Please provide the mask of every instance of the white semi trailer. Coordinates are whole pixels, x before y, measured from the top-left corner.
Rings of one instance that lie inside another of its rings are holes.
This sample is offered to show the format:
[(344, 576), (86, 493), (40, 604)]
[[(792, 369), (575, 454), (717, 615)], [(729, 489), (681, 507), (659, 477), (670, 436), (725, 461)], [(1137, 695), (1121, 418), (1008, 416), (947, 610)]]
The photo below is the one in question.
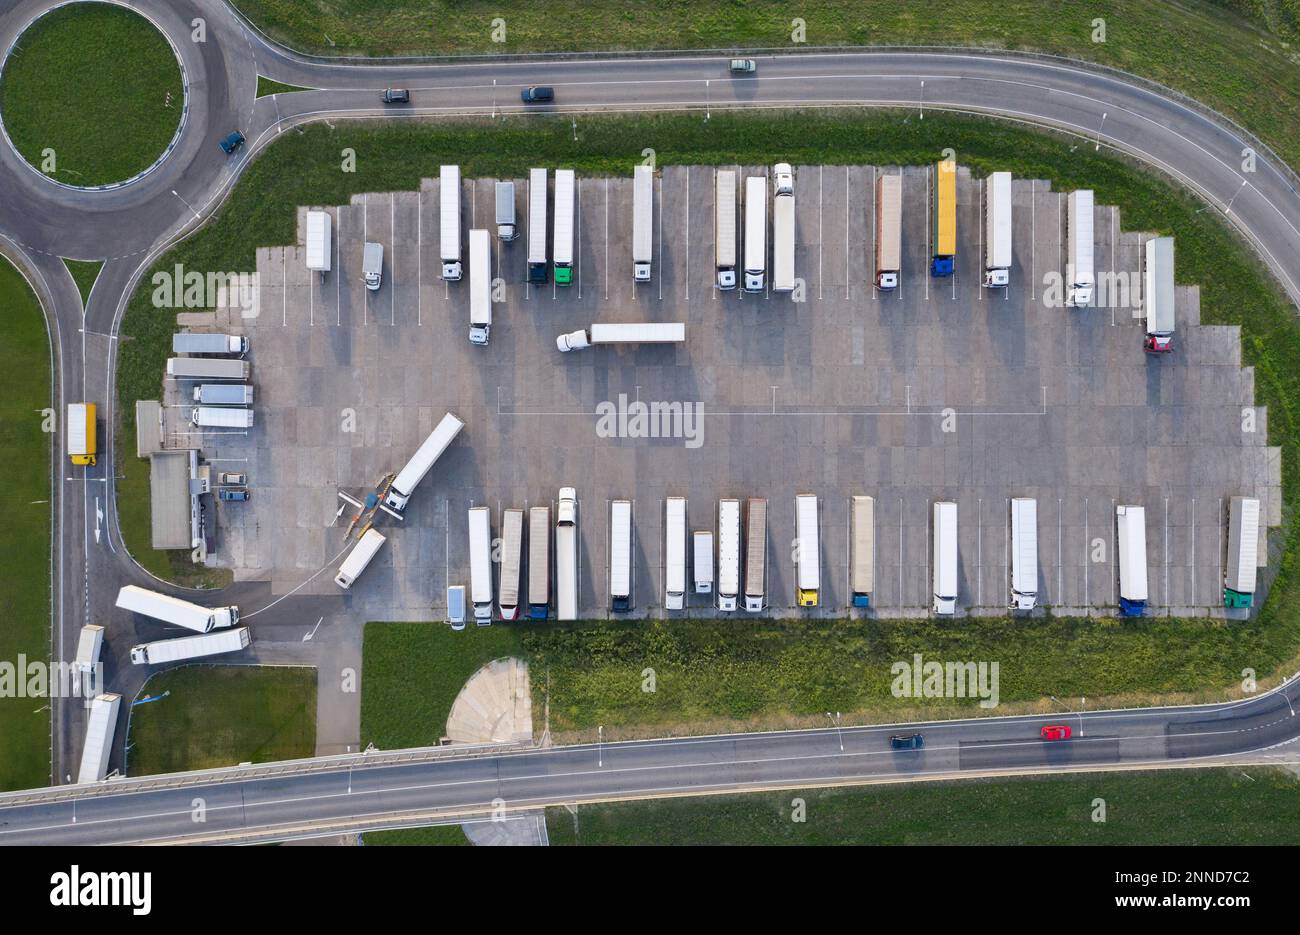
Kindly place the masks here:
[(610, 512), (609, 568), (609, 582), (611, 611), (624, 614), (632, 609), (632, 530), (633, 522), (631, 501), (621, 499), (612, 501)]
[(767, 243), (767, 177), (748, 177), (746, 181), (744, 231), (744, 291), (755, 293), (764, 291), (766, 283)]
[(557, 169), (555, 173), (555, 193), (553, 251), (554, 273), (556, 285), (566, 286), (572, 284), (574, 273), (574, 234), (576, 178), (573, 170)]
[(224, 334), (183, 332), (172, 335), (172, 351), (177, 354), (198, 354), (237, 355), (247, 353), (249, 346), (248, 338), (243, 336)]
[(239, 615), (237, 606), (209, 608), (133, 585), (127, 585), (120, 589), (115, 605), (125, 610), (198, 632), (203, 633), (232, 626), (238, 622)]
[(898, 286), (901, 267), (901, 219), (902, 177), (898, 174), (881, 174), (877, 180), (876, 193), (875, 246), (876, 286), (882, 291), (890, 291)]
[(1011, 503), (1011, 609), (1029, 611), (1036, 606), (1038, 579), (1037, 569), (1038, 555), (1036, 498), (1012, 498)]
[(1009, 282), (1009, 272), (1012, 262), (1012, 212), (1011, 189), (1012, 178), (1010, 172), (993, 172), (986, 182), (985, 209), (984, 275), (982, 284), (986, 287), (1006, 287)]
[(797, 576), (797, 605), (801, 607), (817, 607), (820, 601), (820, 547), (818, 498), (811, 494), (798, 494), (795, 499), (797, 550), (796, 572)]
[(254, 414), (252, 409), (244, 408), (199, 406), (192, 409), (190, 417), (191, 423), (197, 427), (216, 428), (247, 429), (253, 427), (254, 421)]
[(306, 232), (305, 259), (306, 267), (309, 271), (316, 272), (323, 278), (330, 272), (332, 253), (332, 217), (328, 212), (317, 210), (309, 210), (306, 215)]
[(524, 510), (516, 508), (503, 510), (501, 543), (500, 576), (498, 587), (498, 609), (502, 620), (515, 621), (519, 614), (524, 528)]
[(193, 401), (202, 406), (211, 406), (230, 405), (246, 406), (253, 405), (254, 387), (250, 385), (232, 384), (201, 384), (193, 390)]
[(166, 373), (168, 377), (178, 380), (222, 380), (247, 381), (250, 375), (251, 369), (248, 360), (207, 358), (170, 358), (167, 362)]
[(447, 413), (389, 486), (384, 501), (385, 505), (400, 513), (405, 509), (413, 491), (463, 427), (464, 422), (451, 413)]
[(238, 627), (206, 634), (152, 642), (134, 646), (130, 652), (131, 663), (139, 665), (159, 664), (177, 662), (234, 652), (247, 648), (252, 643), (250, 631), (247, 627)]
[(955, 614), (958, 588), (957, 503), (949, 501), (934, 502), (932, 523), (933, 553), (932, 560), (933, 594), (932, 610), (936, 615), (951, 616)]
[(79, 766), (77, 782), (82, 784), (98, 782), (106, 778), (109, 759), (112, 748), (121, 696), (112, 692), (96, 696), (91, 703), (82, 755)]
[(665, 610), (681, 610), (685, 607), (686, 587), (686, 552), (687, 500), (682, 497), (667, 497), (665, 504), (665, 547), (664, 554), (665, 576)]
[(557, 620), (570, 621), (577, 619), (578, 567), (577, 540), (577, 502), (575, 488), (562, 486), (559, 491), (557, 509), (557, 522), (555, 534), (556, 590)]
[(1172, 351), (1175, 326), (1174, 293), (1175, 289), (1174, 239), (1170, 237), (1156, 237), (1147, 241), (1143, 255), (1143, 309), (1146, 321), (1145, 350), (1152, 353), (1166, 353)]
[(486, 506), (471, 507), (468, 512), (469, 549), (471, 568), (471, 600), (475, 621), (480, 625), (490, 624), (492, 613), (493, 590), (492, 577), (490, 513)]
[(1066, 285), (1068, 290), (1066, 304), (1072, 307), (1087, 307), (1092, 301), (1095, 282), (1094, 239), (1094, 194), (1092, 190), (1078, 190), (1069, 193), (1067, 205), (1068, 213)]
[(469, 342), (476, 345), (486, 345), (489, 340), (492, 318), (490, 233), (484, 229), (469, 230), (470, 296), (470, 319)]
[(726, 498), (719, 501), (717, 521), (717, 588), (716, 603), (719, 610), (732, 612), (737, 609), (740, 586), (740, 529), (741, 523), (739, 499)]
[(334, 580), (337, 585), (346, 590), (352, 586), (386, 542), (386, 537), (373, 528), (367, 530), (357, 542), (344, 560)]
[(1240, 609), (1251, 607), (1257, 579), (1260, 502), (1257, 498), (1236, 496), (1229, 501), (1229, 526), (1227, 562), (1224, 568), (1224, 607)]
[(692, 575), (695, 593), (700, 594), (708, 594), (713, 592), (713, 532), (706, 530), (695, 530), (692, 535)]
[(634, 280), (638, 282), (650, 282), (652, 267), (653, 217), (653, 168), (648, 165), (636, 165), (634, 172), (633, 215), (633, 254)]
[(505, 242), (514, 241), (518, 235), (517, 231), (515, 202), (515, 187), (513, 181), (497, 181), (495, 185), (495, 218), (498, 238)]
[(647, 322), (642, 323), (595, 323), (588, 328), (561, 335), (556, 338), (557, 347), (562, 353), (595, 345), (618, 344), (666, 344), (685, 343), (685, 322)]
[(1120, 614), (1127, 617), (1143, 616), (1148, 598), (1148, 574), (1146, 548), (1145, 512), (1143, 507), (1132, 505), (1118, 505), (1116, 509), (1119, 588)]
[(529, 173), (528, 257), (527, 266), (527, 282), (537, 285), (546, 283), (548, 258), (547, 241), (548, 171), (544, 168), (531, 168)]
[(718, 170), (715, 179), (715, 260), (717, 288), (726, 291), (734, 290), (737, 282), (736, 275), (737, 250), (736, 237), (736, 173), (730, 170)]
[(460, 234), (461, 216), (461, 187), (459, 165), (441, 165), (439, 175), (440, 226), (440, 255), (442, 266), (442, 279), (456, 282), (462, 278), (461, 238)]

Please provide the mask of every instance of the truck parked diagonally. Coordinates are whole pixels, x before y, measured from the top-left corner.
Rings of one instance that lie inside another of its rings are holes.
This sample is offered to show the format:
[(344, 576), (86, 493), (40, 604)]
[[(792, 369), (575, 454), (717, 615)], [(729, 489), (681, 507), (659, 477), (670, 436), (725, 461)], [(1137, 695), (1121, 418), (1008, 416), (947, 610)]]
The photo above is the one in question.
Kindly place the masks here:
[(452, 413), (447, 413), (391, 483), (383, 503), (399, 513), (405, 509), (413, 491), (463, 427), (464, 423)]
[(238, 607), (233, 606), (210, 608), (133, 585), (127, 585), (120, 589), (116, 602), (116, 607), (197, 632), (203, 633), (235, 625), (239, 619)]

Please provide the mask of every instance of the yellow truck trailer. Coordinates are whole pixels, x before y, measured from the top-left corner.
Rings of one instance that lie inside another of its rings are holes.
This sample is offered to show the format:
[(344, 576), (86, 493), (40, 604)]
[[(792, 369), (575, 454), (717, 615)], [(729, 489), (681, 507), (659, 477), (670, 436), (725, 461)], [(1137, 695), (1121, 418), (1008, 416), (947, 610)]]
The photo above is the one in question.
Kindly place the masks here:
[(89, 403), (69, 403), (68, 407), (67, 422), (67, 437), (70, 460), (73, 465), (92, 466), (96, 464), (97, 449), (96, 428), (96, 405)]

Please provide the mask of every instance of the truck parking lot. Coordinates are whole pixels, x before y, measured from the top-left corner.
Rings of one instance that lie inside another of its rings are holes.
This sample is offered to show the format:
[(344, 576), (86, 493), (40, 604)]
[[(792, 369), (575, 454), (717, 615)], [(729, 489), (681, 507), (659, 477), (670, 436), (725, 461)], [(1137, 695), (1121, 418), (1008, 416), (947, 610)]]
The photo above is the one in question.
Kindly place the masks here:
[[(488, 506), (495, 537), (505, 508), (555, 507), (558, 488), (572, 485), (579, 495), (579, 617), (607, 615), (610, 501), (632, 502), (632, 617), (665, 613), (664, 498), (687, 497), (687, 530), (713, 529), (719, 497), (767, 499), (769, 616), (843, 616), (851, 612), (849, 509), (854, 495), (875, 496), (875, 592), (870, 613), (886, 617), (927, 615), (931, 604), (930, 506), (938, 499), (958, 504), (958, 613), (1004, 613), (1009, 599), (1010, 499), (1037, 497), (1039, 602), (1059, 612), (1111, 613), (1116, 605), (1115, 504), (1145, 506), (1151, 611), (1184, 614), (1220, 613), (1229, 498), (1259, 496), (1265, 527), (1280, 521), (1280, 454), (1266, 445), (1266, 414), (1253, 411), (1251, 370), (1242, 369), (1236, 328), (1199, 326), (1196, 287), (1176, 288), (1177, 346), (1156, 359), (1143, 353), (1144, 324), (1131, 307), (1051, 308), (1043, 302), (1044, 275), (1065, 272), (1066, 196), (1035, 180), (1013, 180), (1012, 264), (1006, 289), (982, 287), (983, 182), (959, 170), (956, 272), (950, 279), (929, 277), (929, 167), (795, 166), (795, 290), (785, 293), (717, 290), (714, 244), (714, 167), (667, 167), (655, 181), (650, 280), (633, 281), (633, 177), (578, 179), (572, 285), (527, 283), (527, 237), (504, 243), (495, 236), (495, 179), (462, 179), (462, 228), (489, 230), (494, 287), (490, 344), (470, 344), (470, 283), (442, 281), (438, 179), (416, 192), (375, 193), (332, 207), (334, 257), (326, 277), (307, 270), (302, 246), (259, 250), (259, 314), (231, 323), (249, 336), (259, 411), (255, 428), (203, 436), (204, 452), (222, 470), (247, 471), (253, 498), (221, 510), (219, 558), (243, 578), (270, 578), (274, 592), (338, 593), (332, 579), (345, 545), (337, 491), (368, 491), (399, 469), (448, 410), (466, 426), (413, 497), (402, 521), (380, 516), (388, 543), (346, 598), (368, 619), (426, 619), (443, 614), (446, 584), (470, 584), (469, 507)], [(874, 288), (876, 173), (902, 174), (902, 258), (899, 286), (889, 293)], [(554, 339), (595, 322), (686, 322), (683, 345), (602, 347), (562, 355)], [(795, 607), (795, 496), (800, 492), (820, 497), (821, 598), (816, 609)], [(1122, 231), (1117, 211), (1099, 204), (1093, 224), (1096, 269), (1138, 273), (1144, 235)], [(663, 404), (667, 437), (635, 437), (639, 405)], [(382, 288), (368, 291), (362, 277), (364, 243), (384, 244)], [(514, 179), (518, 223), (529, 228), (529, 179)], [(710, 596), (687, 592), (685, 614), (716, 614)], [(770, 167), (735, 167), (739, 185)]]

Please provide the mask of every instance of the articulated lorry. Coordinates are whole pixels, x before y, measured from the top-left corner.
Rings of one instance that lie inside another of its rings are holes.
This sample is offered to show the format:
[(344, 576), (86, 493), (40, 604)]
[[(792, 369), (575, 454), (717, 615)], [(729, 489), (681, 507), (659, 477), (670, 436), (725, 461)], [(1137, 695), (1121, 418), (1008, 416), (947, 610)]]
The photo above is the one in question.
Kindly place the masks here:
[(98, 782), (106, 778), (108, 764), (112, 748), (121, 696), (114, 693), (105, 693), (97, 696), (92, 700), (87, 724), (85, 740), (77, 778), (79, 784)]
[(460, 204), (461, 192), (459, 165), (441, 165), (439, 175), (440, 224), (440, 255), (442, 267), (442, 279), (455, 282), (462, 278), (461, 237), (460, 233), (461, 211)]
[(405, 508), (413, 491), (463, 427), (464, 422), (451, 413), (447, 413), (392, 482), (384, 499), (385, 505), (401, 513)]
[(528, 589), (528, 617), (533, 620), (546, 620), (549, 614), (551, 570), (550, 555), (551, 523), (549, 506), (530, 507), (529, 514)]
[(797, 572), (797, 606), (802, 607), (816, 607), (819, 603), (820, 581), (820, 548), (818, 499), (814, 494), (798, 494), (796, 498)]
[(573, 170), (557, 169), (555, 173), (555, 205), (553, 247), (554, 276), (556, 285), (567, 286), (572, 284), (574, 275), (574, 235), (576, 178)]
[(932, 277), (940, 278), (953, 275), (955, 268), (956, 242), (956, 163), (949, 159), (936, 163), (931, 172), (930, 196), (931, 202), (931, 257), (930, 272)]
[(96, 406), (92, 403), (69, 403), (67, 409), (67, 443), (70, 460), (73, 465), (84, 466), (94, 466), (97, 462)]
[(82, 627), (79, 636), (75, 662), (75, 670), (80, 682), (79, 688), (82, 697), (88, 704), (102, 686), (97, 684), (104, 637), (104, 626), (89, 624)]
[(246, 382), (250, 376), (251, 368), (248, 360), (204, 358), (172, 358), (167, 361), (166, 375), (177, 380), (229, 380)]
[(627, 500), (614, 500), (610, 506), (609, 580), (611, 611), (624, 614), (632, 609), (631, 557), (632, 553), (632, 503)]
[(936, 615), (955, 616), (958, 585), (957, 504), (948, 500), (934, 503), (932, 523), (933, 551), (932, 559), (933, 595), (932, 610)]
[(213, 407), (201, 406), (191, 409), (190, 420), (192, 424), (199, 427), (216, 428), (248, 429), (254, 425), (254, 414), (252, 409), (228, 407)]
[(1174, 295), (1175, 288), (1174, 269), (1174, 239), (1170, 237), (1156, 237), (1147, 241), (1143, 254), (1143, 307), (1146, 323), (1144, 350), (1153, 353), (1166, 353), (1172, 351), (1175, 326)]
[(305, 257), (307, 270), (319, 273), (322, 279), (330, 272), (332, 252), (332, 217), (328, 212), (317, 210), (309, 210), (306, 215), (306, 234)]
[(736, 239), (736, 173), (730, 170), (717, 170), (715, 178), (715, 256), (716, 280), (718, 289), (726, 291), (734, 290), (737, 282), (736, 277), (737, 248)]
[(1025, 611), (1033, 610), (1036, 604), (1038, 580), (1037, 568), (1038, 556), (1036, 498), (1012, 498), (1011, 503), (1011, 609)]
[(708, 594), (713, 592), (713, 532), (706, 530), (695, 530), (692, 535), (692, 575), (695, 594)]
[(1078, 190), (1070, 193), (1067, 202), (1067, 264), (1066, 269), (1067, 307), (1087, 307), (1092, 301), (1095, 282), (1094, 241), (1094, 194), (1092, 190)]
[(1012, 178), (1010, 172), (994, 172), (987, 178), (984, 209), (985, 217), (984, 270), (983, 285), (990, 288), (1005, 287), (1009, 284), (1009, 272), (1012, 261), (1012, 211), (1011, 188)]
[(559, 491), (557, 509), (557, 520), (555, 533), (556, 597), (557, 619), (561, 621), (577, 620), (577, 583), (578, 563), (577, 540), (577, 509), (576, 490), (571, 487), (562, 487)]
[(682, 497), (667, 497), (665, 504), (665, 544), (664, 555), (665, 577), (665, 610), (684, 610), (686, 593), (686, 550), (687, 500)]
[(524, 528), (524, 510), (516, 508), (503, 510), (500, 565), (500, 576), (498, 584), (498, 609), (502, 620), (511, 621), (518, 619), (519, 611)]
[(244, 384), (201, 384), (193, 390), (193, 402), (203, 406), (247, 406), (253, 404), (254, 390), (253, 386)]
[(1224, 604), (1226, 608), (1235, 609), (1251, 608), (1256, 587), (1260, 502), (1257, 498), (1234, 496), (1229, 501), (1229, 526), (1227, 562), (1224, 568)]
[(515, 240), (518, 235), (516, 222), (515, 189), (513, 181), (497, 181), (495, 185), (495, 219), (497, 230), (497, 235), (500, 240), (507, 242)]
[(213, 656), (243, 650), (251, 644), (251, 635), (248, 627), (239, 627), (205, 634), (151, 642), (134, 646), (130, 651), (131, 663), (139, 665), (171, 663)]
[(377, 291), (381, 288), (384, 250), (383, 244), (375, 242), (366, 242), (363, 248), (362, 279), (368, 291)]
[(1119, 597), (1121, 615), (1127, 617), (1138, 617), (1143, 615), (1148, 597), (1145, 513), (1143, 507), (1131, 505), (1118, 505), (1116, 509), (1118, 553)]
[(343, 561), (334, 579), (335, 583), (345, 590), (350, 589), (385, 543), (387, 538), (376, 530), (372, 528), (366, 530)]
[(488, 230), (477, 229), (469, 231), (470, 291), (470, 321), (469, 342), (476, 345), (486, 345), (489, 341), (492, 319), (490, 236)]
[(744, 225), (744, 291), (755, 293), (764, 291), (766, 283), (767, 241), (767, 177), (748, 177), (745, 184)]
[(241, 355), (248, 352), (249, 346), (248, 337), (233, 335), (183, 332), (172, 335), (172, 351), (177, 354), (190, 354)]
[(766, 593), (767, 581), (766, 568), (767, 546), (767, 500), (759, 498), (751, 498), (747, 501), (744, 609), (748, 612), (762, 612), (767, 606)]
[(239, 615), (237, 606), (209, 608), (133, 585), (127, 585), (120, 589), (115, 606), (128, 611), (201, 633), (233, 626), (239, 621)]
[(902, 176), (898, 174), (881, 175), (877, 178), (875, 232), (875, 245), (876, 287), (882, 291), (889, 291), (898, 287), (901, 268), (901, 218)]
[(716, 605), (720, 611), (736, 611), (740, 586), (740, 543), (741, 531), (740, 500), (731, 498), (719, 500), (717, 519), (717, 586)]
[(490, 512), (486, 506), (469, 508), (468, 516), (469, 552), (471, 565), (471, 601), (475, 620), (480, 626), (491, 622), (493, 594), (491, 548)]
[(773, 217), (772, 228), (773, 242), (772, 265), (772, 288), (774, 292), (792, 292), (795, 286), (795, 199), (793, 189), (793, 174), (788, 164), (777, 164), (777, 177), (789, 180), (786, 184), (779, 185), (773, 201)]
[(618, 344), (664, 344), (683, 343), (685, 339), (685, 322), (651, 322), (647, 323), (616, 323), (594, 324), (588, 328), (561, 335), (556, 338), (557, 348), (562, 352), (580, 349), (593, 345)]
[(649, 282), (651, 277), (653, 230), (653, 168), (648, 165), (637, 165), (634, 171), (633, 226), (633, 250), (634, 280), (638, 282)]
[(868, 609), (871, 605), (871, 596), (874, 591), (874, 551), (875, 539), (874, 516), (874, 498), (867, 496), (853, 496), (851, 503), (851, 522), (852, 528), (851, 541), (852, 551), (850, 563), (851, 575), (851, 604), (855, 607)]
[(543, 284), (547, 282), (547, 266), (548, 260), (547, 241), (548, 172), (546, 168), (531, 168), (529, 172), (528, 260), (527, 265), (527, 281), (532, 284)]

